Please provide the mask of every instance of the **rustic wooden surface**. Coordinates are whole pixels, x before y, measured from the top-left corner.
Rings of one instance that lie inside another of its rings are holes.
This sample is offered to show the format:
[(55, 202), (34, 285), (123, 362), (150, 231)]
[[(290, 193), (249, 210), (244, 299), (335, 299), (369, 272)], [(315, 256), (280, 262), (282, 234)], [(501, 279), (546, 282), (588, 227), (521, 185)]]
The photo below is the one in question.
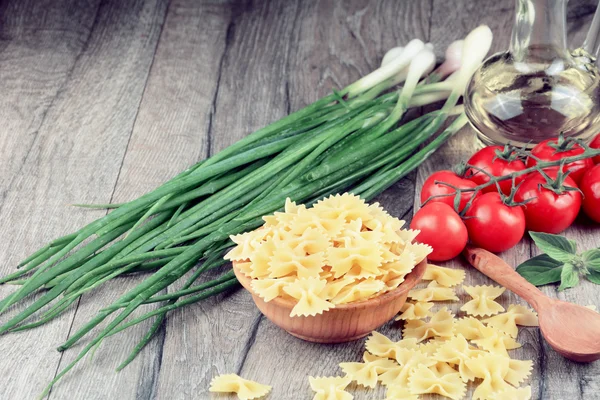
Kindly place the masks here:
[[(84, 0), (10, 0), (0, 2), (0, 268), (2, 274), (12, 271), (17, 261), (47, 241), (101, 216), (103, 212), (68, 208), (69, 202), (100, 203), (126, 201), (146, 192), (194, 162), (215, 153), (254, 130), (375, 69), (385, 50), (415, 37), (434, 42), (439, 58), (448, 44), (483, 22), (494, 30), (494, 50), (506, 49), (512, 24), (513, 0), (372, 0), (336, 1)], [(289, 336), (261, 316), (245, 291), (240, 290), (173, 312), (155, 339), (128, 368), (117, 374), (113, 370), (147, 328), (147, 324), (106, 341), (92, 360), (81, 363), (50, 393), (50, 399), (190, 399), (230, 398), (208, 394), (208, 382), (217, 374), (235, 372), (274, 386), (270, 399), (311, 399), (307, 376), (338, 374), (337, 363), (361, 358), (364, 340), (342, 345), (314, 345)], [(53, 350), (103, 305), (136, 282), (135, 278), (120, 279), (90, 294), (62, 316), (44, 327), (0, 338), (0, 399), (32, 399), (74, 356), (78, 348), (61, 354)], [(516, 357), (534, 359), (535, 367), (531, 382), (535, 400), (600, 399), (600, 364), (579, 365), (566, 361), (548, 348), (535, 328), (521, 330)], [(464, 129), (419, 169), (378, 198), (394, 215), (410, 220), (416, 191), (428, 174), (465, 159), (474, 147), (472, 131)], [(574, 45), (581, 43), (597, 2), (591, 0), (577, 0), (569, 5), (569, 38)], [(559, 294), (553, 287), (544, 289), (549, 294), (584, 305), (599, 304), (594, 285), (584, 282), (580, 287)], [(599, 232), (581, 222), (566, 233), (583, 248), (600, 247)], [(530, 242), (526, 241), (502, 256), (514, 265), (537, 253)], [(384, 398), (384, 390), (355, 392), (355, 399)], [(393, 337), (400, 338), (398, 326), (390, 323), (380, 330)], [(489, 282), (479, 274), (469, 270), (467, 283)], [(520, 300), (508, 293), (503, 299), (504, 305)], [(12, 292), (10, 287), (0, 286), (0, 297)], [(459, 259), (447, 265), (466, 267)]]

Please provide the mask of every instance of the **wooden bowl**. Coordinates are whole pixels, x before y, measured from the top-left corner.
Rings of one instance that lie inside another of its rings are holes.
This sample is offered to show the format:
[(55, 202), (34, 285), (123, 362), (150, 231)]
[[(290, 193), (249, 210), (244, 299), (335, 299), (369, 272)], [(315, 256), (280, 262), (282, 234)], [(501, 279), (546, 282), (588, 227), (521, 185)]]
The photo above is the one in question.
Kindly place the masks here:
[(425, 271), (427, 264), (426, 258), (418, 264), (406, 277), (404, 281), (394, 290), (373, 298), (358, 302), (338, 305), (334, 308), (315, 316), (302, 316), (290, 317), (290, 313), (296, 302), (289, 299), (277, 298), (267, 302), (254, 293), (250, 285), (251, 279), (242, 273), (233, 261), (233, 267), (235, 275), (244, 288), (250, 292), (257, 307), (269, 320), (292, 335), (311, 342), (326, 343), (339, 343), (352, 341), (363, 337), (392, 319), (400, 310), (406, 301), (408, 293), (421, 279)]

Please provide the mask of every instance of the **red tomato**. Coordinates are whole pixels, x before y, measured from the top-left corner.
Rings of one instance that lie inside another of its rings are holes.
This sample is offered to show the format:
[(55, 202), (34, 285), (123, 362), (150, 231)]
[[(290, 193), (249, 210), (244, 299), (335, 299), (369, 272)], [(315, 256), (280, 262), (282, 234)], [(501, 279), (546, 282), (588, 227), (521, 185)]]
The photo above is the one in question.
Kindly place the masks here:
[[(468, 160), (467, 164), (486, 171), (492, 175), (497, 177), (507, 175), (525, 169), (526, 167), (524, 162), (518, 159), (510, 160), (511, 156), (503, 157), (504, 146), (487, 146), (477, 152)], [(484, 173), (475, 169), (469, 169), (466, 174), (466, 177), (479, 185), (487, 182), (491, 179)], [(512, 187), (512, 180), (506, 180), (499, 183), (501, 189), (504, 194), (509, 195)], [(496, 184), (483, 189), (484, 192), (490, 192), (497, 191)], [(516, 177), (516, 185), (523, 180), (524, 176)]]
[[(459, 188), (464, 189), (474, 188), (476, 184), (469, 180), (461, 178), (453, 172), (448, 170), (444, 170), (435, 172), (427, 178), (422, 187), (420, 200), (422, 205), (430, 197), (442, 195), (447, 195), (449, 196), (435, 197), (430, 200), (430, 202), (439, 202), (447, 204), (453, 208), (454, 208), (455, 190), (447, 185), (440, 184), (436, 184), (435, 181), (444, 182)], [(461, 196), (459, 208), (459, 212), (463, 210), (463, 209), (474, 193), (472, 192), (463, 192)]]
[[(556, 148), (560, 139), (553, 138), (543, 141), (536, 145), (531, 151), (532, 155), (543, 161), (554, 161), (569, 157), (578, 155), (583, 153), (584, 149), (578, 144), (573, 144), (571, 148), (567, 150), (561, 150)], [(589, 169), (595, 164), (591, 159), (585, 159), (567, 164), (563, 167), (563, 172), (568, 170), (571, 172), (569, 176), (578, 184), (585, 173)], [(537, 164), (536, 160), (531, 157), (527, 159), (527, 166), (531, 167)], [(547, 170), (558, 169), (558, 167), (549, 168)]]
[(466, 215), (465, 224), (467, 228), (470, 240), (476, 245), (492, 252), (500, 252), (511, 248), (519, 242), (524, 234), (526, 225), (525, 218), (522, 208), (518, 206), (509, 206), (504, 204), (500, 196), (496, 191), (484, 194), (475, 200), (472, 205), (467, 211)]
[[(527, 229), (531, 231), (558, 234), (570, 226), (576, 218), (580, 209), (582, 200), (580, 191), (567, 190), (557, 193), (548, 187), (548, 182), (540, 173), (534, 174), (523, 182), (519, 188), (515, 196), (515, 201), (522, 202), (532, 199), (523, 206), (526, 222)], [(564, 186), (577, 188), (577, 184), (568, 175), (563, 182)], [(556, 179), (557, 174), (556, 171), (548, 171), (549, 178)]]
[(600, 165), (596, 165), (595, 167), (586, 172), (580, 183), (580, 188), (583, 193), (583, 210), (591, 219), (597, 222), (600, 222)]
[[(596, 149), (600, 149), (600, 134), (599, 134), (593, 138), (589, 145), (590, 147)], [(600, 155), (594, 157), (593, 160), (594, 163), (599, 164), (600, 162)]]
[(452, 207), (446, 204), (438, 202), (433, 202), (427, 204), (423, 207), (415, 214), (409, 228), (421, 231), (415, 239), (419, 242), (427, 244), (433, 248), (433, 252), (427, 258), (434, 261), (443, 261), (451, 259), (459, 255), (466, 245), (468, 238), (467, 230), (462, 220)]

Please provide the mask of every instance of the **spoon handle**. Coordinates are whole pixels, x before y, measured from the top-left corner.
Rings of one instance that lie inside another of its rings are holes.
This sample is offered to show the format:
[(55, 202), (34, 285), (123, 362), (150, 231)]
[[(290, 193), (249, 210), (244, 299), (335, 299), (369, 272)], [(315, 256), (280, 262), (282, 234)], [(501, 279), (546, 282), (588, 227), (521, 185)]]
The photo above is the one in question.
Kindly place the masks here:
[(536, 287), (527, 281), (510, 266), (499, 257), (483, 249), (470, 246), (467, 246), (463, 253), (471, 265), (478, 270), (501, 285), (507, 288), (518, 295), (530, 304), (536, 311), (540, 302), (549, 301), (551, 300)]

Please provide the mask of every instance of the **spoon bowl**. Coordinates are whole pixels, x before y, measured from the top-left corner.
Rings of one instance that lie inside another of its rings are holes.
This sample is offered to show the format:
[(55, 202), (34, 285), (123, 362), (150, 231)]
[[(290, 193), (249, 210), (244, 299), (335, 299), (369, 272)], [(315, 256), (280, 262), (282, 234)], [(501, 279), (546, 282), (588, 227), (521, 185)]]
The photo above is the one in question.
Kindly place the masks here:
[(521, 297), (537, 311), (541, 333), (550, 346), (557, 352), (568, 359), (579, 362), (591, 362), (600, 359), (600, 313), (579, 305), (550, 298), (533, 285), (528, 282), (511, 267), (497, 256), (483, 249), (468, 246), (463, 253), (472, 266), (484, 274)]

